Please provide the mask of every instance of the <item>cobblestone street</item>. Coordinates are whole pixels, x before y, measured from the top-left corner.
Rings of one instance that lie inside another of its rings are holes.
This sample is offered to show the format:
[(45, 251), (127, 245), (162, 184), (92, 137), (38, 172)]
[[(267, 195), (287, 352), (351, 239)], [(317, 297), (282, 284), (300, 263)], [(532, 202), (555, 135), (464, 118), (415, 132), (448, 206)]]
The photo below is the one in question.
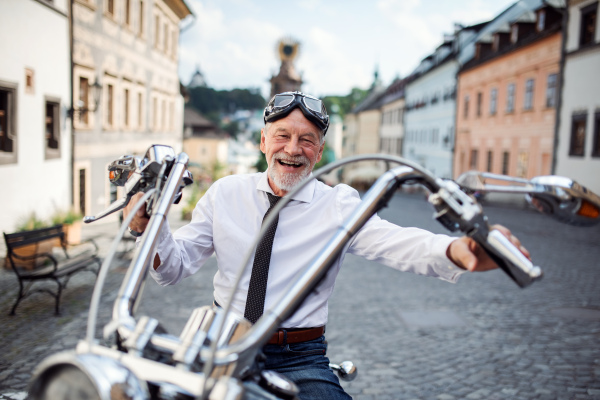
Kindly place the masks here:
[[(342, 384), (355, 399), (600, 399), (600, 264), (600, 227), (582, 228), (567, 226), (528, 209), (497, 204), (483, 205), (491, 222), (508, 226), (530, 251), (535, 263), (544, 269), (544, 279), (525, 289), (520, 289), (500, 271), (463, 275), (457, 285), (400, 272), (351, 256), (347, 256), (330, 303), (330, 320), (326, 330), (332, 362), (355, 361), (359, 371), (357, 380)], [(72, 349), (80, 338), (84, 337), (94, 276), (86, 273), (76, 274), (64, 292), (60, 317), (53, 316), (53, 299), (46, 295), (35, 295), (23, 301), (14, 317), (7, 316), (19, 288), (11, 271), (1, 270), (0, 276), (0, 398), (23, 399), (32, 369), (45, 357), (64, 349)], [(211, 260), (199, 273), (177, 286), (162, 288), (149, 279), (137, 316), (148, 315), (160, 320), (170, 333), (178, 335), (192, 309), (212, 301), (212, 277), (216, 268), (215, 259)], [(433, 210), (418, 194), (397, 194), (380, 216), (404, 226), (418, 226), (445, 234), (444, 228), (431, 218)], [(127, 253), (113, 265), (104, 288), (98, 335), (110, 316), (112, 304), (129, 262)], [(85, 226), (84, 236), (97, 238), (104, 256), (117, 229), (116, 223)], [(173, 218), (173, 226), (182, 224)]]

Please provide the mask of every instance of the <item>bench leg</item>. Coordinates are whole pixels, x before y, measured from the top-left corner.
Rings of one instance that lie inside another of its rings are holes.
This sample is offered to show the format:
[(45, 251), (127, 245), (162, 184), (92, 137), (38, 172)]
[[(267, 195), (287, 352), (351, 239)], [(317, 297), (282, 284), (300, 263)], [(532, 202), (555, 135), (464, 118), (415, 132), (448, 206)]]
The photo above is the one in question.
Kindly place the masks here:
[(24, 288), (23, 287), (21, 280), (19, 280), (19, 292), (18, 297), (14, 305), (13, 306), (11, 311), (9, 315), (14, 316), (15, 314), (16, 309), (18, 305), (24, 296), (23, 293)]

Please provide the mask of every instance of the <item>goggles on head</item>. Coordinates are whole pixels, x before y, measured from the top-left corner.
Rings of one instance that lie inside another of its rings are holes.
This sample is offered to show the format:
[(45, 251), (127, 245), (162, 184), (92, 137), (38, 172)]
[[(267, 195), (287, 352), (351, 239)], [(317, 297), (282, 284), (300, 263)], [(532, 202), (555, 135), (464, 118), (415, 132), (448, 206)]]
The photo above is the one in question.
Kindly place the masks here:
[(329, 118), (324, 104), (321, 100), (297, 91), (295, 92), (286, 92), (275, 95), (269, 102), (264, 110), (263, 116), (265, 124), (269, 122), (273, 122), (285, 117), (294, 109), (297, 107), (301, 110), (305, 117), (325, 133), (326, 133), (329, 126)]

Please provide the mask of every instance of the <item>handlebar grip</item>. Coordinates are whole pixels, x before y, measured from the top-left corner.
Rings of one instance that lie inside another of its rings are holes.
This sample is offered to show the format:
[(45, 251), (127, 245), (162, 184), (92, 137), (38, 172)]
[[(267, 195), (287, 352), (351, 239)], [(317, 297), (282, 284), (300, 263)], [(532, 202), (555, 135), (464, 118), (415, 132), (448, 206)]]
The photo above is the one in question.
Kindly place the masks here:
[(488, 234), (486, 240), (478, 240), (474, 238), (505, 273), (506, 273), (521, 287), (525, 287), (537, 280), (541, 279), (542, 275), (542, 271), (540, 267), (534, 266), (528, 258), (524, 256), (522, 252), (511, 243), (500, 231), (493, 229)]

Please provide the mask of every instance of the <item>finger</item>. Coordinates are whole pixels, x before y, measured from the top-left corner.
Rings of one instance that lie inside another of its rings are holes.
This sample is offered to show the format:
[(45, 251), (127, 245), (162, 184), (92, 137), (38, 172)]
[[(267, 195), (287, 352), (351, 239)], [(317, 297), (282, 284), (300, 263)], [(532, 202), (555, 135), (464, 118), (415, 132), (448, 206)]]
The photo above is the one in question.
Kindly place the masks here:
[(474, 271), (477, 267), (478, 261), (470, 245), (472, 240), (464, 237), (459, 239), (452, 242), (449, 247), (448, 251), (450, 260), (454, 262), (458, 266), (462, 268), (470, 271)]

